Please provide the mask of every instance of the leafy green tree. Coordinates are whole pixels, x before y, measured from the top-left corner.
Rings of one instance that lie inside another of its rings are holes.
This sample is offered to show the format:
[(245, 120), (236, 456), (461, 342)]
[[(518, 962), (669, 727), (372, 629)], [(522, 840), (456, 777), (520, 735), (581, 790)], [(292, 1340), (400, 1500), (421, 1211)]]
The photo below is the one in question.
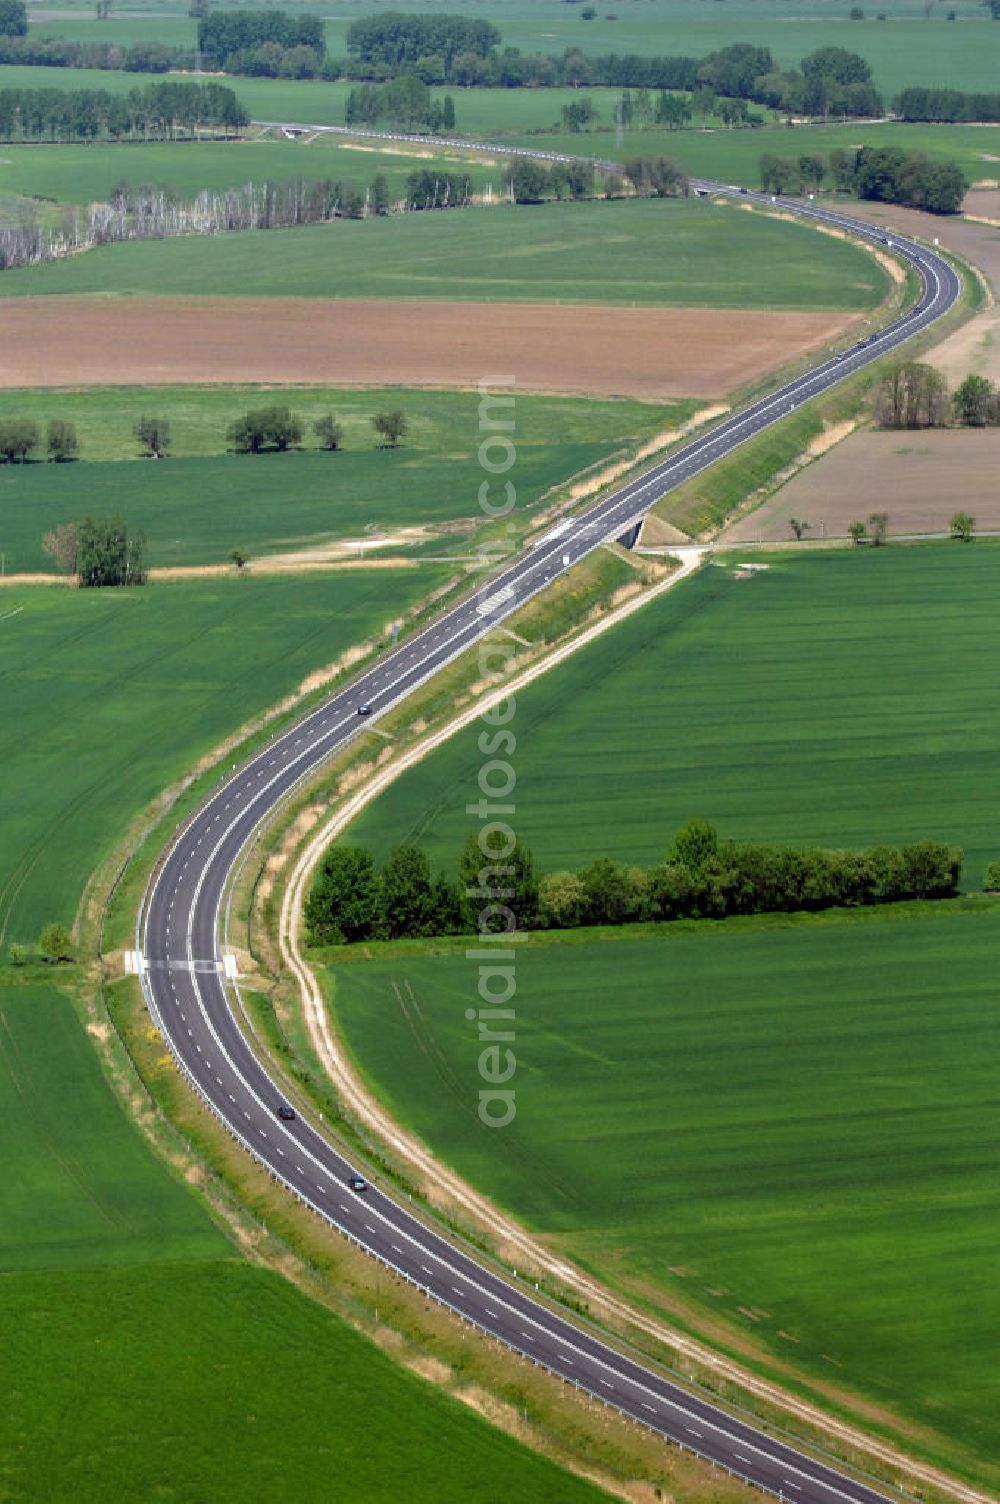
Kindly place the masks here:
[(717, 855), (719, 847), (718, 836), (714, 827), (704, 819), (695, 818), (691, 820), (676, 833), (671, 851), (668, 856), (668, 862), (685, 865), (693, 872), (699, 871), (712, 858)]
[(456, 124), (456, 116), (454, 100), (450, 94), (445, 94), (442, 104), (442, 110), (441, 125), (443, 130), (447, 132), (451, 132), (455, 130)]
[(40, 442), (40, 426), (32, 419), (16, 417), (0, 421), (0, 459), (7, 463), (24, 463), (32, 451), (37, 448)]
[(287, 405), (273, 404), (245, 413), (231, 424), (227, 431), (227, 438), (239, 452), (258, 453), (265, 449), (271, 448), (281, 452), (287, 451), (291, 445), (301, 442), (304, 430), (302, 422)]
[(507, 929), (528, 930), (538, 921), (539, 887), (531, 851), (517, 843), (508, 851), (509, 842), (502, 831), (485, 827), (478, 837), (474, 834), (469, 835), (460, 855), (458, 873), (461, 895), (463, 928), (467, 932), (499, 932)]
[(462, 898), (459, 883), (440, 873), (433, 876), (432, 883), (432, 933), (440, 935), (460, 934), (463, 930)]
[(622, 863), (606, 857), (596, 859), (581, 871), (580, 880), (582, 885), (585, 921), (593, 925), (615, 925), (640, 917), (641, 899), (636, 887), (632, 872)]
[(75, 424), (69, 420), (54, 418), (48, 422), (46, 437), (46, 447), (50, 459), (58, 463), (74, 459), (80, 448)]
[(539, 916), (542, 926), (553, 929), (573, 928), (583, 923), (586, 897), (582, 881), (577, 874), (569, 871), (559, 871), (543, 876), (539, 885)]
[(327, 851), (317, 870), (305, 908), (305, 919), (310, 942), (314, 944), (344, 944), (370, 939), (377, 933), (381, 923), (381, 892), (371, 853), (365, 848), (334, 843)]
[(17, 36), (28, 36), (28, 23), (26, 5), (20, 0), (0, 0), (0, 36), (8, 37)]
[(21, 942), (11, 941), (8, 945), (7, 951), (8, 961), (12, 966), (19, 967), (25, 966), (30, 958), (29, 948)]
[(134, 432), (144, 454), (157, 459), (165, 457), (169, 451), (171, 440), (171, 429), (169, 420), (161, 417), (143, 415), (136, 423)]
[(230, 550), (228, 557), (238, 571), (242, 571), (250, 561), (250, 554), (245, 550), (239, 547), (235, 547)]
[(883, 427), (912, 430), (944, 425), (948, 411), (948, 392), (944, 379), (936, 369), (928, 364), (911, 360), (904, 360), (893, 364), (886, 369), (880, 381), (875, 400), (876, 418)]
[(801, 154), (798, 160), (799, 171), (804, 181), (819, 186), (826, 176), (827, 166), (823, 156), (816, 154)]
[(867, 541), (867, 528), (864, 522), (858, 521), (853, 521), (848, 528), (848, 533), (855, 545), (859, 545)]
[(1000, 861), (994, 861), (987, 864), (984, 871), (983, 884), (984, 890), (988, 892), (1000, 892)]
[(539, 163), (527, 158), (516, 158), (510, 166), (507, 177), (508, 194), (516, 203), (523, 204), (542, 203), (551, 193), (550, 173)]
[(829, 171), (837, 191), (848, 193), (854, 191), (857, 166), (857, 151), (836, 147), (829, 153)]
[(907, 152), (900, 146), (859, 148), (856, 160), (855, 185), (857, 192), (862, 199), (901, 204), (939, 214), (952, 214), (959, 209), (969, 185), (957, 163), (945, 161), (931, 161), (921, 152)]
[(388, 213), (390, 205), (390, 195), (388, 181), (384, 174), (379, 173), (374, 178), (371, 186), (370, 203), (371, 212), (377, 216), (382, 216)]
[(803, 191), (804, 183), (798, 159), (778, 156), (772, 153), (763, 153), (759, 159), (759, 170), (762, 188), (766, 192), (783, 195), (797, 195)]
[(692, 914), (697, 886), (689, 868), (681, 863), (672, 861), (652, 867), (647, 874), (646, 888), (647, 900), (652, 917), (666, 921)]
[(38, 940), (38, 950), (40, 958), (48, 964), (58, 964), (75, 960), (75, 947), (71, 933), (65, 925), (57, 922), (51, 922), (43, 927)]
[(824, 78), (833, 80), (842, 85), (859, 82), (866, 83), (871, 81), (871, 68), (868, 62), (858, 54), (836, 46), (825, 46), (808, 55), (801, 62), (802, 73), (808, 79)]
[(378, 448), (396, 448), (408, 430), (408, 421), (401, 410), (384, 410), (373, 415), (371, 421), (379, 440)]
[(958, 511), (952, 515), (949, 524), (950, 533), (953, 538), (966, 542), (973, 540), (976, 518), (972, 515), (963, 511)]
[(130, 534), (122, 520), (116, 517), (100, 521), (87, 517), (80, 523), (77, 559), (77, 571), (81, 588), (96, 588), (115, 586), (133, 586), (145, 583), (146, 575), (143, 563), (144, 537), (142, 531)]
[(887, 512), (881, 511), (870, 514), (868, 521), (869, 535), (872, 546), (877, 547), (884, 545), (887, 541), (889, 516)]
[(961, 876), (963, 853), (959, 847), (947, 847), (930, 840), (922, 840), (902, 848), (906, 889), (913, 897), (922, 898), (953, 896), (958, 890)]
[(973, 372), (967, 376), (955, 392), (952, 401), (957, 421), (965, 426), (982, 427), (1000, 422), (1000, 410), (996, 388), (988, 379)]
[(391, 938), (426, 935), (434, 932), (435, 908), (431, 869), (426, 855), (412, 843), (403, 843), (390, 854), (381, 875), (383, 912), (386, 933)]
[(256, 71), (258, 54), (265, 47), (276, 50), (280, 57), (287, 49), (310, 48), (321, 60), (325, 53), (325, 37), (322, 19), (309, 15), (294, 16), (276, 9), (206, 10), (199, 19), (198, 46), (207, 67), (218, 70)]
[(313, 425), (313, 430), (321, 442), (321, 448), (330, 452), (338, 450), (342, 447), (343, 439), (343, 428), (331, 412), (320, 416)]
[(76, 523), (66, 523), (43, 535), (42, 549), (58, 568), (68, 574), (76, 574), (79, 548), (79, 529)]
[(466, 175), (441, 171), (437, 169), (420, 169), (409, 174), (407, 178), (407, 201), (411, 209), (422, 210), (458, 207), (468, 204), (472, 191), (471, 179)]
[(561, 119), (563, 127), (569, 132), (576, 133), (585, 129), (598, 118), (598, 112), (590, 96), (584, 96), (563, 106), (561, 110)]
[(675, 92), (661, 91), (657, 100), (655, 119), (658, 124), (665, 125), (669, 130), (678, 129), (688, 124), (692, 117), (692, 103), (685, 95)]
[(638, 157), (628, 160), (624, 165), (625, 174), (633, 186), (636, 193), (646, 197), (667, 197), (684, 196), (690, 191), (687, 177), (671, 159), (665, 156), (659, 156), (655, 158)]

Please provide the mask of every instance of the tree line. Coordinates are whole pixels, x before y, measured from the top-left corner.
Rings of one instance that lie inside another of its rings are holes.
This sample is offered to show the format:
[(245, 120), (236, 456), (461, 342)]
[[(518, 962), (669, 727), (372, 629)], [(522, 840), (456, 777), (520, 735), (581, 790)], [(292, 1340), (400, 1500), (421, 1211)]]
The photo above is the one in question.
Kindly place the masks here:
[(906, 122), (956, 123), (963, 122), (1000, 122), (1000, 93), (968, 93), (948, 88), (926, 88), (912, 87), (903, 90), (894, 103), (894, 111)]
[(882, 427), (898, 430), (913, 430), (948, 426), (950, 421), (962, 427), (979, 428), (1000, 425), (1000, 395), (995, 384), (980, 374), (970, 373), (952, 394), (942, 374), (930, 365), (912, 359), (893, 363), (882, 372), (875, 396), (875, 417)]
[(393, 197), (385, 174), (377, 174), (367, 187), (333, 178), (306, 179), (299, 177), (278, 183), (248, 184), (241, 188), (217, 192), (205, 190), (184, 202), (175, 189), (123, 181), (114, 186), (107, 202), (70, 210), (53, 219), (29, 208), (15, 223), (0, 224), (0, 269), (39, 264), (85, 249), (118, 242), (164, 238), (169, 236), (274, 229), (434, 208), (465, 206), (472, 202), (472, 182), (468, 175), (420, 168), (409, 175), (405, 192)]
[[(43, 445), (42, 426), (34, 419), (23, 417), (12, 417), (0, 420), (0, 463), (26, 463), (31, 455)], [(79, 444), (75, 425), (70, 421), (59, 418), (51, 418), (45, 430), (44, 445), (49, 461), (64, 462), (75, 458), (78, 452)]]
[[(884, 511), (870, 513), (867, 522), (857, 519), (848, 525), (848, 535), (856, 546), (881, 547), (887, 543), (889, 535), (889, 513)], [(953, 540), (971, 542), (975, 536), (976, 517), (963, 510), (954, 512), (949, 521), (949, 533)], [(796, 539), (801, 540), (805, 532), (811, 530), (812, 523), (798, 518), (789, 518), (790, 527)]]
[(428, 85), (413, 74), (402, 74), (385, 84), (366, 84), (349, 92), (345, 107), (345, 123), (368, 126), (391, 125), (407, 130), (426, 129), (432, 133), (454, 131), (456, 127), (455, 105), (451, 95), (445, 95), (442, 101), (433, 99)]
[(304, 48), (313, 54), (318, 64), (322, 63), (326, 49), (324, 23), (320, 17), (312, 15), (293, 16), (282, 10), (212, 10), (198, 20), (198, 47), (205, 66), (230, 73), (252, 73), (257, 71), (260, 54), (272, 59), (293, 49)]
[[(476, 837), (471, 835), (460, 853), (455, 877), (432, 871), (427, 855), (410, 842), (397, 847), (380, 871), (366, 848), (334, 842), (318, 867), (305, 909), (307, 933), (311, 944), (340, 944), (371, 940), (472, 933), (490, 928), (510, 928), (511, 919), (497, 915), (498, 906), (509, 910), (519, 929), (551, 929), (798, 911), (950, 897), (958, 893), (963, 858), (961, 849), (926, 839), (901, 847), (882, 845), (863, 851), (783, 848), (752, 842), (725, 842), (708, 822), (695, 819), (678, 832), (665, 861), (646, 870), (601, 856), (578, 872), (562, 871), (538, 877), (530, 851), (520, 846), (508, 853), (484, 851)], [(490, 884), (483, 888), (484, 861)]]
[[(226, 439), (237, 452), (257, 454), (270, 450), (284, 452), (303, 443), (305, 421), (287, 405), (271, 404), (244, 412), (227, 426)], [(27, 463), (44, 444), (40, 422), (29, 417), (0, 418), (0, 463)], [(172, 450), (171, 420), (158, 414), (142, 414), (132, 430), (141, 456), (156, 459), (166, 458)], [(76, 424), (63, 418), (51, 418), (45, 432), (44, 446), (49, 461), (66, 462), (76, 459), (81, 449)], [(370, 417), (378, 448), (397, 448), (409, 430), (409, 422), (402, 410), (390, 409), (378, 411)], [(333, 451), (342, 448), (343, 428), (331, 412), (316, 418), (312, 428), (322, 450)]]
[(27, 66), (59, 67), (160, 74), (172, 70), (191, 70), (195, 65), (194, 49), (173, 47), (155, 41), (137, 42), (124, 47), (114, 43), (88, 42), (59, 37), (4, 36), (0, 33), (0, 64)]
[(420, 17), (394, 11), (358, 19), (348, 28), (345, 73), (381, 81), (406, 70), (430, 84), (483, 85), (496, 87), (597, 86), (690, 91), (709, 90), (729, 97), (755, 101), (795, 113), (854, 115), (882, 114), (883, 102), (871, 82), (871, 69), (863, 58), (842, 48), (824, 47), (804, 58), (798, 70), (780, 71), (770, 49), (735, 43), (702, 57), (622, 55), (585, 56), (578, 48), (567, 48), (561, 56), (522, 53), (517, 47), (501, 47), (502, 36), (491, 24), (452, 16)]
[[(273, 404), (245, 412), (227, 428), (226, 437), (236, 452), (258, 454), (268, 450), (283, 452), (301, 445), (305, 432), (304, 421), (286, 405)], [(400, 409), (392, 409), (376, 412), (370, 420), (376, 436), (376, 448), (398, 448), (409, 427), (408, 419)], [(313, 424), (313, 431), (320, 441), (319, 447), (329, 452), (340, 450), (343, 440), (343, 430), (331, 412), (320, 416)]]
[(71, 142), (98, 140), (169, 140), (192, 135), (200, 128), (217, 128), (230, 132), (247, 125), (249, 118), (231, 89), (213, 82), (205, 84), (164, 82), (133, 89), (123, 95), (97, 89), (67, 91), (53, 88), (0, 90), (0, 141), (30, 141)]
[(786, 195), (797, 195), (828, 182), (835, 190), (853, 194), (865, 200), (893, 203), (941, 214), (958, 213), (969, 185), (960, 167), (955, 162), (930, 160), (923, 152), (908, 152), (900, 147), (835, 148), (826, 159), (820, 154), (806, 153), (795, 157), (764, 153), (758, 160), (763, 191)]
[[(318, 17), (268, 10), (208, 11), (199, 18), (198, 49), (207, 66), (232, 75), (345, 78), (379, 84), (409, 74), (427, 86), (493, 87), (584, 86), (709, 92), (799, 113), (850, 116), (882, 114), (882, 100), (873, 86), (865, 59), (840, 48), (822, 48), (803, 60), (799, 70), (780, 71), (770, 50), (739, 43), (699, 57), (647, 57), (635, 54), (587, 57), (577, 48), (566, 48), (562, 55), (524, 54), (517, 47), (501, 47), (501, 33), (489, 22), (454, 16), (423, 16), (391, 12), (360, 18), (348, 27), (346, 59), (327, 58), (323, 23)], [(194, 66), (192, 51), (152, 42), (134, 44), (128, 48), (56, 38), (29, 39), (21, 0), (0, 0), (12, 12), (7, 34), (0, 33), (0, 62), (157, 71)]]
[[(346, 59), (327, 57), (323, 20), (313, 15), (293, 16), (275, 9), (211, 12), (201, 8), (197, 51), (150, 41), (121, 46), (56, 37), (30, 38), (23, 0), (0, 0), (0, 64), (59, 66), (154, 73), (192, 69), (199, 57), (212, 69), (234, 75), (339, 79), (384, 83), (406, 74), (427, 85), (490, 86), (494, 87), (587, 86), (687, 92), (689, 112), (706, 114), (700, 100), (720, 94), (727, 102), (718, 107), (727, 124), (763, 122), (746, 111), (748, 100), (787, 114), (846, 118), (882, 115), (885, 107), (865, 58), (842, 47), (824, 46), (802, 59), (798, 68), (780, 69), (770, 49), (740, 42), (701, 56), (586, 55), (577, 48), (564, 49), (563, 55), (525, 54), (515, 47), (501, 47), (501, 34), (491, 23), (454, 16), (420, 16), (391, 12), (359, 19), (348, 28)], [(909, 86), (893, 102), (894, 111), (905, 121), (1000, 121), (1000, 95)], [(681, 124), (671, 116), (660, 123)]]

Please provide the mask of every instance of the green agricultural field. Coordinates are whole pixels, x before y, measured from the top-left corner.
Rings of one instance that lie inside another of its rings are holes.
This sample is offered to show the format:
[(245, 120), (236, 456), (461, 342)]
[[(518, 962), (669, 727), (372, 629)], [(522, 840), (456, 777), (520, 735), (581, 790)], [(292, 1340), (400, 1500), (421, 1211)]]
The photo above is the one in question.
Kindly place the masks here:
[[(297, 177), (342, 179), (363, 191), (380, 172), (387, 178), (392, 193), (403, 194), (407, 176), (427, 162), (404, 150), (388, 151), (330, 136), (310, 146), (281, 139), (187, 143), (99, 143), (87, 145), (3, 145), (0, 154), (0, 196), (19, 195), (77, 205), (106, 199), (121, 180), (169, 188), (188, 200), (204, 189), (217, 192), (242, 188), (248, 183), (281, 182)], [(478, 190), (491, 183), (497, 192), (502, 186), (502, 173), (461, 151), (439, 152), (436, 163), (445, 170), (467, 173)]]
[(73, 9), (61, 1), (56, 19), (35, 20), (29, 10), (30, 37), (34, 40), (43, 37), (56, 37), (93, 45), (114, 45), (125, 47), (132, 44), (158, 42), (171, 46), (195, 48), (197, 39), (197, 22), (188, 15), (187, 7), (175, 6), (166, 0), (150, 14), (142, 14), (134, 0), (129, 0), (128, 10), (113, 10), (106, 19), (96, 20), (92, 4), (74, 14)]
[[(516, 1119), (501, 1132), (478, 1122), (480, 1045), (466, 1009), (477, 1004), (477, 970), (456, 945), (439, 955), (411, 953), (339, 966), (332, 971), (336, 1018), (367, 1078), (431, 1149), (561, 1250), (648, 1301), (657, 1297), (689, 1328), (723, 1317), (786, 1366), (862, 1395), (921, 1428), (926, 1449), (984, 1481), (997, 1478), (1000, 1396), (993, 1335), (1000, 1313), (995, 1267), (998, 1006), (995, 981), (1000, 909), (979, 912), (836, 917), (825, 922), (664, 927), (650, 935), (581, 932), (565, 943), (540, 939), (518, 949), (514, 1031)], [(628, 810), (621, 786), (639, 780), (622, 755), (604, 762), (622, 781), (609, 791), (608, 819)], [(566, 824), (595, 832), (589, 810), (566, 807)], [(775, 666), (799, 660), (781, 650), (780, 618), (771, 631)], [(566, 738), (567, 757), (587, 756), (590, 748)], [(758, 772), (751, 764), (742, 777), (748, 798)], [(716, 692), (717, 710), (740, 709)]]
[(158, 1164), (112, 1095), (73, 1007), (52, 985), (0, 985), (0, 1136), (5, 1170), (0, 1195), (0, 1270), (3, 1274), (5, 1327), (0, 1376), (6, 1399), (0, 1419), (0, 1491), (11, 1504), (47, 1499), (144, 1501), (154, 1497), (244, 1501), (251, 1476), (253, 1498), (292, 1489), (300, 1498), (327, 1501), (332, 1476), (351, 1499), (376, 1501), (403, 1488), (415, 1500), (490, 1500), (498, 1474), (523, 1496), (583, 1501), (602, 1497), (394, 1365), (364, 1339), (269, 1272), (243, 1264), (192, 1193)]
[[(230, 1257), (229, 1245), (188, 1189), (171, 1179), (130, 1124), (103, 1077), (96, 1056), (69, 1002), (52, 985), (5, 986), (0, 982), (0, 1144), (5, 1168), (0, 1190), (0, 1271), (6, 1276), (17, 1271), (155, 1262), (168, 1255), (178, 1262)], [(8, 1337), (14, 1322), (8, 1316)]]
[(862, 54), (871, 66), (875, 85), (890, 98), (907, 85), (933, 85), (988, 92), (996, 89), (995, 26), (971, 0), (958, 7), (962, 19), (950, 24), (943, 6), (927, 21), (920, 5), (896, 7), (885, 24), (874, 20), (883, 3), (867, 6), (868, 20), (861, 24), (847, 20), (848, 4), (829, 5), (826, 16), (815, 14), (817, 7), (810, 3), (809, 15), (788, 13), (787, 7), (762, 5), (753, 0), (726, 0), (726, 4), (707, 6), (699, 0), (679, 4), (668, 0), (654, 8), (625, 2), (613, 23), (596, 17), (590, 24), (580, 18), (579, 9), (564, 11), (561, 4), (548, 7), (552, 19), (535, 16), (504, 25), (501, 6), (490, 6), (490, 18), (502, 28), (505, 45), (561, 55), (567, 47), (577, 47), (590, 56), (611, 52), (702, 57), (715, 50), (740, 42), (770, 48), (780, 67), (791, 68), (820, 47), (837, 46)]
[(466, 210), (291, 229), (113, 245), (54, 263), (2, 273), (2, 291), (8, 296), (66, 293), (113, 293), (389, 297), (767, 308), (868, 309), (879, 303), (888, 285), (884, 271), (860, 249), (809, 229), (698, 201), (600, 201), (591, 203)]
[[(0, 414), (33, 415), (43, 424), (53, 414), (76, 421), (84, 458), (75, 463), (0, 467), (0, 545), (7, 573), (53, 568), (41, 548), (43, 534), (56, 525), (88, 515), (118, 514), (147, 534), (146, 562), (154, 567), (223, 561), (236, 545), (256, 556), (407, 527), (436, 526), (463, 518), (483, 519), (477, 498), (480, 484), (478, 394), (404, 390), (268, 392), (171, 388), (124, 390), (13, 392), (0, 394)], [(542, 495), (574, 474), (685, 419), (694, 405), (524, 397), (518, 397), (518, 517), (526, 521)], [(226, 428), (242, 411), (272, 400), (288, 401), (307, 423), (306, 444), (317, 444), (310, 428), (318, 413), (334, 411), (345, 429), (345, 448), (332, 455), (320, 451), (252, 456), (224, 454)], [(151, 410), (170, 419), (174, 457), (157, 462), (139, 459), (132, 429), (138, 415)], [(402, 448), (377, 451), (370, 414), (396, 406), (406, 412), (411, 426)]]
[(11, 1504), (71, 1498), (81, 1504), (209, 1499), (218, 1504), (289, 1498), (320, 1504), (335, 1498), (371, 1504), (402, 1496), (416, 1504), (492, 1504), (499, 1496), (564, 1504), (594, 1504), (607, 1495), (537, 1455), (394, 1363), (391, 1358), (272, 1273), (242, 1264), (184, 1267), (166, 1264), (152, 1267), (22, 1275), (4, 1282), (5, 1331), (0, 1376), (7, 1398), (0, 1420), (0, 1485)]
[[(965, 847), (967, 884), (978, 886), (985, 861), (1000, 857), (1000, 801), (991, 772), (1000, 735), (1000, 709), (984, 689), (1000, 644), (995, 604), (1000, 553), (987, 542), (968, 549), (947, 544), (792, 556), (766, 555), (767, 571), (746, 582), (713, 565), (628, 620), (519, 695), (516, 723), (517, 832), (543, 870), (581, 866), (598, 854), (646, 864), (662, 859), (674, 831), (694, 815), (708, 818), (728, 837), (851, 846), (933, 837)], [(452, 863), (471, 825), (464, 806), (477, 797), (477, 729), (472, 726), (400, 778), (352, 827), (352, 834), (382, 855), (402, 838), (418, 839), (439, 862)]]
[(408, 570), (376, 570), (312, 577), (228, 578), (123, 590), (7, 589), (0, 600), (0, 676), (5, 704), (17, 708), (0, 721), (0, 754), (4, 769), (0, 806), (0, 946), (11, 940), (33, 940), (47, 920), (72, 921), (86, 879), (144, 805), (237, 727), (292, 691), (313, 668), (335, 661), (350, 645), (385, 632), (388, 623), (447, 578), (447, 566), (427, 565)]

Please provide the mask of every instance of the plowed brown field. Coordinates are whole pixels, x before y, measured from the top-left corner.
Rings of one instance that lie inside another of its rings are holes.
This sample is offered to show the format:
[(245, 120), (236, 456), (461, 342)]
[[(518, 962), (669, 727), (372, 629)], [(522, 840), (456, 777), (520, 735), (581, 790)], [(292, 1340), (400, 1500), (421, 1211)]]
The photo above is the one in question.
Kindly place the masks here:
[(850, 521), (866, 520), (873, 511), (888, 511), (891, 532), (937, 532), (947, 529), (950, 517), (959, 509), (973, 513), (981, 530), (1000, 530), (1000, 489), (996, 483), (1000, 464), (1000, 430), (980, 430), (940, 430), (909, 433), (865, 431), (854, 434), (820, 460), (806, 467), (760, 508), (735, 522), (722, 535), (723, 541), (741, 542), (791, 540), (790, 517), (805, 519), (811, 524), (809, 539), (846, 535)]
[(519, 387), (531, 391), (629, 396), (648, 399), (721, 397), (802, 353), (831, 340), (851, 325), (854, 316), (823, 313), (460, 303), (453, 304), (355, 300), (216, 299), (53, 297), (0, 301), (0, 387), (160, 384), (238, 383), (335, 385), (467, 386), (508, 374)]

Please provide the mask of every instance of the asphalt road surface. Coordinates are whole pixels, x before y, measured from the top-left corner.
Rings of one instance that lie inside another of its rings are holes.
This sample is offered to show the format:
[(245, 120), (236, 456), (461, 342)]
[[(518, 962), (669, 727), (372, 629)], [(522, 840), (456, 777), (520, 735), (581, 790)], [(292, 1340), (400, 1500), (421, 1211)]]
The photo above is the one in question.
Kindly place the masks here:
[[(521, 1354), (666, 1437), (772, 1493), (800, 1504), (877, 1504), (885, 1494), (757, 1430), (606, 1343), (594, 1329), (537, 1301), (530, 1289), (375, 1186), (359, 1194), (347, 1186), (355, 1170), (308, 1115), (282, 1122), (275, 1112), (283, 1097), (241, 1032), (226, 985), (219, 930), (229, 875), (255, 831), (290, 791), (370, 722), (357, 716), (358, 704), (369, 704), (374, 721), (606, 539), (617, 537), (658, 499), (809, 400), (941, 317), (959, 298), (959, 280), (947, 261), (920, 244), (892, 237), (892, 250), (916, 269), (924, 288), (917, 304), (869, 342), (822, 363), (679, 449), (638, 479), (556, 526), (476, 590), (273, 741), (232, 774), (178, 832), (150, 880), (136, 927), (146, 1005), (189, 1083), (245, 1149), (315, 1213), (438, 1300)], [(838, 210), (778, 199), (780, 207), (880, 242), (885, 232)], [(771, 205), (771, 196), (698, 181), (695, 188)]]

